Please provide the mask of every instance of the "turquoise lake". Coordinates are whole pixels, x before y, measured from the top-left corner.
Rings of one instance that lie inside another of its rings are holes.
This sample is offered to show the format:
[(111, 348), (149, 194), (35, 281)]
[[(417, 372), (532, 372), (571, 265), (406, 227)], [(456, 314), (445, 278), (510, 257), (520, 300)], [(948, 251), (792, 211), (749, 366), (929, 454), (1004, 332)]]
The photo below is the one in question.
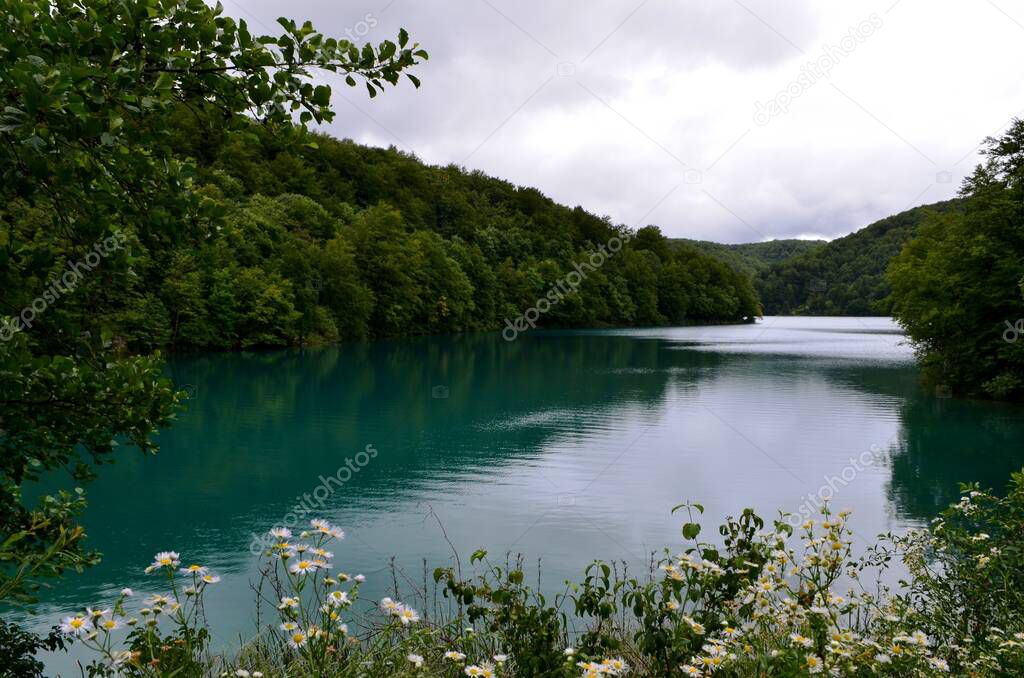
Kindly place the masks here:
[[(368, 575), (367, 596), (385, 595), (392, 582), (389, 560), (394, 555), (402, 595), (422, 586), (424, 566), (449, 566), (453, 552), (439, 526), (466, 563), (472, 550), (519, 553), (540, 566), (543, 585), (555, 588), (595, 558), (623, 560), (641, 567), (652, 551), (678, 544), (681, 518), (669, 509), (688, 499), (705, 504), (705, 532), (749, 505), (771, 518), (780, 509), (797, 513), (811, 498), (831, 494), (836, 508), (853, 508), (852, 527), (864, 538), (925, 523), (956, 497), (961, 480), (1003, 488), (1010, 472), (1024, 466), (1024, 411), (1020, 407), (951, 399), (920, 385), (912, 351), (888, 318), (767, 318), (751, 325), (526, 333), (510, 344), (497, 333), (412, 339), (279, 352), (178, 356), (167, 367), (172, 380), (191, 394), (188, 411), (160, 437), (161, 454), (146, 458), (125, 449), (88, 489), (90, 545), (106, 554), (101, 566), (59, 581), (28, 621), (37, 629), (47, 628), (65, 611), (108, 602), (126, 585), (140, 593), (165, 592), (141, 571), (159, 550), (178, 550), (185, 561), (206, 564), (224, 577), (210, 595), (206, 608), (221, 648), (254, 633), (252, 580), (258, 569), (251, 542), (271, 525), (295, 521), (311, 502), (316, 509), (302, 518), (323, 516), (346, 530), (347, 538), (335, 549), (338, 568)], [(69, 656), (51, 658), (50, 672), (78, 676)]]

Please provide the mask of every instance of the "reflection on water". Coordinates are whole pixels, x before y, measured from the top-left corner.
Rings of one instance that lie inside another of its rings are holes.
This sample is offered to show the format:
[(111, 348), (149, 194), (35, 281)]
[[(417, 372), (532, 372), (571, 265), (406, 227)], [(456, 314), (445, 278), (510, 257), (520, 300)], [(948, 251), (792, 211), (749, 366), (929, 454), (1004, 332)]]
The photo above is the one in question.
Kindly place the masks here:
[[(461, 553), (481, 547), (542, 557), (545, 580), (556, 585), (596, 557), (642, 561), (651, 550), (677, 542), (678, 526), (668, 509), (687, 498), (704, 503), (709, 522), (751, 505), (769, 516), (779, 509), (792, 511), (855, 457), (875, 446), (892, 452), (885, 462), (866, 468), (837, 491), (835, 504), (855, 509), (854, 527), (865, 536), (922, 522), (955, 497), (959, 480), (1002, 487), (1011, 470), (1024, 464), (1024, 418), (1019, 408), (934, 398), (919, 387), (910, 351), (887, 319), (769, 318), (756, 325), (526, 334), (509, 344), (496, 334), (408, 340), (285, 352), (177, 357), (168, 368), (174, 380), (194, 393), (189, 410), (161, 439), (162, 453), (153, 459), (125, 453), (90, 487), (89, 541), (106, 555), (101, 566), (59, 582), (32, 623), (48, 625), (60, 610), (101, 601), (125, 585), (148, 592), (154, 584), (140, 572), (157, 550), (174, 549), (225, 574), (208, 607), (223, 640), (252, 630), (252, 536), (323, 501), (315, 512), (345, 527), (349, 536), (336, 554), (341, 567), (370, 576), (370, 592), (381, 593), (389, 555), (418, 582), (422, 559), (443, 566), (452, 558), (431, 511)], [(342, 470), (370, 445), (377, 455)]]

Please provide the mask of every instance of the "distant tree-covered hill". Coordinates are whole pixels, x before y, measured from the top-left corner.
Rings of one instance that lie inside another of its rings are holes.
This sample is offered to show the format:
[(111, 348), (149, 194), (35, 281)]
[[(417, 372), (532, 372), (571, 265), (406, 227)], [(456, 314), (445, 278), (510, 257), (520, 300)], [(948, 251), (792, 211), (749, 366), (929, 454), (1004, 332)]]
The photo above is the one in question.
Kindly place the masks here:
[(766, 314), (831, 315), (889, 315), (890, 303), (887, 299), (891, 290), (884, 274), (889, 264), (907, 242), (916, 236), (919, 226), (928, 214), (950, 212), (961, 208), (960, 200), (951, 200), (914, 208), (883, 219), (851, 234), (789, 259), (774, 264), (761, 271), (754, 281)]
[(727, 244), (701, 240), (681, 239), (671, 239), (672, 244), (685, 243), (698, 250), (715, 257), (729, 264), (734, 268), (752, 277), (765, 270), (772, 265), (803, 253), (817, 249), (827, 243), (823, 240), (779, 239), (762, 242)]

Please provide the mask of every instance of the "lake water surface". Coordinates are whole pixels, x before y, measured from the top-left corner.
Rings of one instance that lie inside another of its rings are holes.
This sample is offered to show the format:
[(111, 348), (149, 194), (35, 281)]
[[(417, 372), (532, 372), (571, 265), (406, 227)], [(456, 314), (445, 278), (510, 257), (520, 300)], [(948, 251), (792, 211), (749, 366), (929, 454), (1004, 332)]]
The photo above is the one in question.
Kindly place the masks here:
[[(495, 334), (415, 339), (294, 351), (177, 357), (168, 366), (173, 380), (192, 394), (187, 414), (160, 437), (162, 453), (149, 459), (125, 451), (88, 489), (90, 545), (106, 554), (102, 565), (59, 582), (29, 622), (44, 629), (64, 611), (109, 601), (125, 585), (143, 593), (165, 592), (141, 572), (156, 551), (171, 549), (224, 575), (207, 604), (221, 644), (253, 633), (253, 535), (299, 516), (302, 502), (346, 530), (348, 537), (336, 550), (337, 567), (369, 576), (367, 593), (380, 596), (391, 583), (390, 556), (415, 584), (422, 581), (422, 558), (432, 566), (449, 565), (452, 556), (438, 523), (464, 559), (477, 547), (541, 558), (545, 584), (556, 586), (596, 557), (643, 563), (651, 551), (678, 543), (680, 519), (669, 510), (686, 499), (704, 503), (706, 534), (726, 516), (750, 506), (771, 517), (780, 509), (797, 513), (811, 495), (834, 494), (834, 506), (854, 509), (853, 528), (864, 537), (924, 523), (956, 496), (958, 481), (975, 481), (1002, 489), (1010, 472), (1024, 465), (1024, 410), (1018, 407), (940, 398), (920, 386), (911, 351), (889, 318), (766, 318), (755, 325), (527, 333), (511, 344)], [(49, 670), (71, 676), (66, 658), (55, 658)]]

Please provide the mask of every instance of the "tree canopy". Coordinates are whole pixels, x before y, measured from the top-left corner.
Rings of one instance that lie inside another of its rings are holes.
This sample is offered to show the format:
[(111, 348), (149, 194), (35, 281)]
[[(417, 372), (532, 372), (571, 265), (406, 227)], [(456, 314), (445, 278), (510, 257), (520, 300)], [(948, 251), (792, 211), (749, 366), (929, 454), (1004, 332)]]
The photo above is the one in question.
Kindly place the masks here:
[(685, 243), (705, 253), (715, 257), (753, 278), (773, 265), (824, 246), (827, 241), (821, 240), (778, 239), (761, 242), (726, 244), (711, 241), (680, 239), (672, 239), (672, 243)]
[(900, 251), (904, 244), (914, 237), (921, 223), (931, 212), (946, 213), (958, 209), (959, 201), (953, 200), (917, 207), (882, 219), (844, 237), (833, 240), (821, 247), (771, 265), (757, 276), (755, 284), (767, 314), (794, 315), (888, 315), (891, 311), (888, 299), (891, 289), (884, 273), (890, 262)]
[(964, 209), (931, 215), (923, 223), (916, 238), (910, 241), (890, 266), (887, 277), (892, 286), (892, 311), (915, 345), (926, 375), (935, 383), (963, 394), (1018, 400), (1024, 398), (1024, 292), (1024, 120), (1017, 119), (1002, 136), (986, 139), (983, 146), (984, 161), (964, 182), (960, 192)]

